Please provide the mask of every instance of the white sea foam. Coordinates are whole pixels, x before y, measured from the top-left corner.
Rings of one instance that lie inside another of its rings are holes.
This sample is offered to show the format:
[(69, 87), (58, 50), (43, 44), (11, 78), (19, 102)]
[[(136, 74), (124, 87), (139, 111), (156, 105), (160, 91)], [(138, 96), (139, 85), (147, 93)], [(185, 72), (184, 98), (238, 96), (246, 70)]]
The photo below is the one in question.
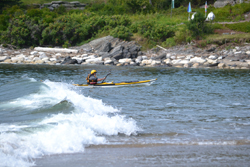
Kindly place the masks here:
[[(25, 125), (13, 124), (0, 124), (3, 129), (0, 133), (0, 166), (31, 166), (35, 164), (34, 159), (45, 155), (66, 153), (83, 152), (85, 147), (89, 145), (96, 145), (108, 143), (106, 136), (122, 133), (126, 135), (136, 134), (139, 129), (133, 119), (129, 119), (122, 115), (118, 114), (119, 110), (110, 106), (106, 105), (100, 100), (87, 97), (75, 91), (73, 86), (63, 83), (58, 83), (47, 81), (46, 80), (41, 88), (40, 92), (16, 99), (12, 102), (16, 107), (20, 106), (33, 109), (42, 107), (45, 105), (54, 105), (63, 100), (66, 100), (72, 103), (75, 109), (69, 114), (64, 114), (62, 113), (51, 115), (39, 121), (31, 122)], [(109, 116), (108, 113), (117, 113), (112, 116)], [(42, 128), (33, 128), (37, 126)]]

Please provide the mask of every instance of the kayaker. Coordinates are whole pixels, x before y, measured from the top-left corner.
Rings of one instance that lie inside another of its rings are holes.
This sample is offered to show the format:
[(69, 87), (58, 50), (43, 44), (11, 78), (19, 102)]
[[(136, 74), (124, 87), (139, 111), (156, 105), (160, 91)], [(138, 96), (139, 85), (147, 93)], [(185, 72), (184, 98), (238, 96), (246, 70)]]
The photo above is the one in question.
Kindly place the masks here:
[(96, 75), (97, 71), (96, 70), (92, 70), (90, 74), (88, 74), (87, 79), (86, 77), (87, 83), (92, 85), (97, 84), (98, 81), (102, 81), (102, 80), (106, 79), (106, 77), (99, 79), (98, 79)]

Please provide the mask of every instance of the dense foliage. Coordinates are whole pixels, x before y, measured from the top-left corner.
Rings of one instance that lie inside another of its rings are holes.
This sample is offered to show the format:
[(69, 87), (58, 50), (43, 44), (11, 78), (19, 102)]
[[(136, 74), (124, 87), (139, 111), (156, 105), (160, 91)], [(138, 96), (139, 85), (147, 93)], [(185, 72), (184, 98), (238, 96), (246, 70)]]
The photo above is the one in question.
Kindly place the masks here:
[(10, 7), (16, 5), (21, 5), (22, 4), (21, 0), (1, 0), (0, 3), (0, 14), (1, 14), (3, 9), (6, 7)]
[(132, 34), (129, 29), (129, 28), (126, 27), (122, 25), (121, 26), (117, 26), (116, 28), (111, 31), (110, 35), (116, 38), (124, 39), (125, 40), (129, 40), (132, 35)]
[[(212, 25), (205, 22), (204, 9), (194, 8), (200, 4), (204, 4), (205, 0), (193, 0), (192, 11), (197, 13), (194, 20), (188, 21), (187, 7), (179, 5), (187, 5), (189, 1), (185, 0), (175, 0), (175, 8), (171, 10), (170, 6), (171, 0), (111, 0), (97, 0), (94, 4), (92, 0), (85, 10), (67, 10), (62, 6), (53, 11), (46, 8), (42, 9), (38, 9), (26, 6), (25, 8), (14, 6), (4, 9), (0, 15), (0, 43), (5, 44), (11, 44), (20, 47), (39, 46), (37, 45), (48, 46), (61, 46), (66, 47), (80, 44), (88, 41), (92, 39), (106, 35), (111, 35), (126, 40), (138, 38), (146, 47), (151, 48), (158, 44), (166, 47), (188, 42), (195, 38), (200, 39), (213, 32), (212, 27), (218, 27), (218, 24)], [(245, 12), (250, 11), (250, 4), (241, 4), (233, 6), (227, 6), (223, 8), (216, 9), (209, 5), (208, 12), (213, 11), (216, 16), (215, 21), (232, 18), (235, 19), (243, 19)], [(232, 25), (227, 27), (248, 32), (248, 24), (245, 23), (240, 29)], [(32, 0), (35, 2), (40, 0)]]

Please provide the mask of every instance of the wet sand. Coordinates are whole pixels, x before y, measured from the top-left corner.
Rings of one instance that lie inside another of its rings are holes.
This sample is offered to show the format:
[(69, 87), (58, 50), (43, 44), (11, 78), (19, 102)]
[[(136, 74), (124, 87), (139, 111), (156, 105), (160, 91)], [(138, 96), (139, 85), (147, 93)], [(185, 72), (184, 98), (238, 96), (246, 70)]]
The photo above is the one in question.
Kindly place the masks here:
[(131, 146), (123, 147), (101, 146), (96, 147), (92, 147), (86, 148), (84, 153), (68, 154), (63, 154), (47, 156), (35, 160), (38, 167), (70, 167), (68, 166), (77, 167), (113, 167), (124, 167), (131, 166), (144, 167), (149, 166), (154, 167), (177, 166), (201, 166), (205, 167), (214, 166), (238, 166), (245, 167), (249, 166), (250, 162), (250, 145), (234, 145), (230, 146), (216, 145), (203, 146), (197, 145), (163, 145), (164, 146), (129, 147)]

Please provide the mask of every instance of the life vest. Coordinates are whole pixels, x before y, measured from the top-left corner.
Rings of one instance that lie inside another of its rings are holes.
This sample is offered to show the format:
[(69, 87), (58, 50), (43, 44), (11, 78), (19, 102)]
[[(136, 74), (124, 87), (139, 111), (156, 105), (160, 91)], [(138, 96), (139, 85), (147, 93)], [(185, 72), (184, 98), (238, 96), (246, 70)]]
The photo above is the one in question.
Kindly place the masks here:
[(88, 74), (87, 78), (86, 79), (88, 84), (97, 84), (97, 82), (98, 78), (93, 75), (95, 74)]

